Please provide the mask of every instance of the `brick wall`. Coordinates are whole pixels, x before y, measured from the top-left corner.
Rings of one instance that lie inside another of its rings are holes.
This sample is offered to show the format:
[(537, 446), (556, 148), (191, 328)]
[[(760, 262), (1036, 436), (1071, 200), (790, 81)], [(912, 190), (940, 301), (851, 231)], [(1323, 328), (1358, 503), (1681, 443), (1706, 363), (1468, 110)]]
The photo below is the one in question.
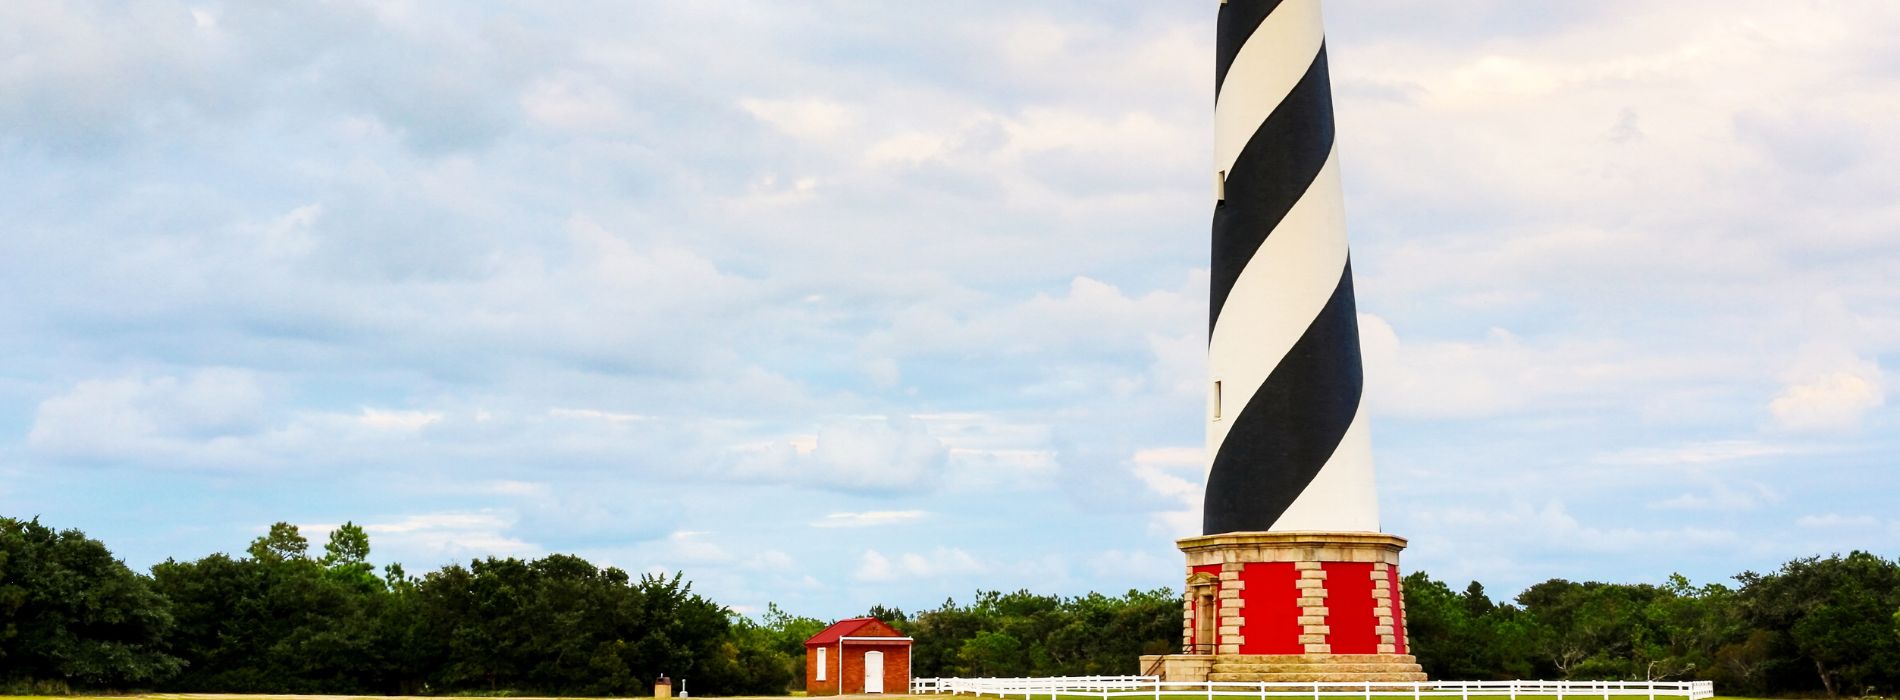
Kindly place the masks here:
[(865, 653), (872, 651), (882, 651), (884, 658), (884, 693), (892, 695), (908, 694), (909, 688), (909, 659), (910, 649), (908, 644), (849, 642), (844, 645), (844, 661), (841, 675), (837, 663), (838, 646), (834, 644), (828, 648), (827, 657), (828, 668), (826, 682), (817, 681), (815, 648), (807, 648), (807, 693), (814, 696), (839, 694), (838, 682), (842, 677), (844, 694), (863, 693), (865, 676)]

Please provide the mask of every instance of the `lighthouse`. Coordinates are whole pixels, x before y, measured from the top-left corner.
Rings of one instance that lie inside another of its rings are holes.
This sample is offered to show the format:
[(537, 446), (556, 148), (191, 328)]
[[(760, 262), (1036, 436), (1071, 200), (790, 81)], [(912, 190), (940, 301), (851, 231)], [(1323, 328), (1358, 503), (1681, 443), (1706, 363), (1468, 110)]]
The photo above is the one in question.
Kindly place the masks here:
[(1202, 535), (1177, 542), (1186, 557), (1182, 655), (1144, 658), (1143, 669), (1176, 680), (1257, 681), (1414, 681), (1426, 678), (1407, 650), (1398, 562), (1405, 539), (1380, 531), (1335, 124), (1319, 0), (1226, 0), (1219, 5), (1216, 44), (1206, 471)]

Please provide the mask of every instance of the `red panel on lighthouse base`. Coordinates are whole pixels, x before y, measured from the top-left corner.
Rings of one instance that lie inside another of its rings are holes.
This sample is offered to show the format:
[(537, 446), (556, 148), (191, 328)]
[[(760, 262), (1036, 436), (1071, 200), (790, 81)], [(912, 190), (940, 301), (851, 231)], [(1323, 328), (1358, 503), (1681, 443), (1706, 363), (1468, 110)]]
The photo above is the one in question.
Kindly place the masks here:
[(1407, 654), (1407, 637), (1404, 623), (1403, 600), (1398, 567), (1394, 566), (1388, 569), (1390, 604), (1393, 617), (1393, 634), (1396, 654), (1402, 655)]
[(1379, 644), (1372, 564), (1359, 562), (1324, 562), (1322, 567), (1326, 574), (1325, 582), (1328, 632), (1327, 641), (1331, 654), (1376, 654)]
[(1300, 654), (1305, 651), (1299, 637), (1303, 630), (1298, 619), (1302, 615), (1299, 603), (1300, 591), (1297, 585), (1300, 575), (1292, 562), (1245, 563), (1240, 579), (1244, 584), (1240, 597), (1245, 621), (1244, 640), (1239, 653), (1256, 655)]

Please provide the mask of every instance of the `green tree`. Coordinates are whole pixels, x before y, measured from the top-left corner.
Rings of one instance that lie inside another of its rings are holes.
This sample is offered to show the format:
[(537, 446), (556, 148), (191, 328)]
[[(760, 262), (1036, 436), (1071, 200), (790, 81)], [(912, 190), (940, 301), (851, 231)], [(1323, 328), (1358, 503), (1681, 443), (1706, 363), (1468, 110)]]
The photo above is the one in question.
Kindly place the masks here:
[(1844, 692), (1862, 695), (1900, 688), (1900, 641), (1887, 629), (1891, 610), (1900, 605), (1900, 564), (1858, 550), (1846, 556), (1794, 559), (1772, 574), (1762, 575), (1749, 572), (1737, 577), (1743, 584), (1743, 609), (1753, 627), (1769, 632), (1776, 659), (1766, 664), (1765, 675), (1770, 690), (1795, 690), (1814, 687), (1800, 681), (1804, 675), (1832, 697)]
[(262, 561), (286, 561), (306, 558), (308, 547), (308, 540), (301, 535), (295, 525), (285, 522), (277, 522), (270, 527), (267, 534), (254, 540), (248, 549), (251, 558)]
[(1135, 674), (1140, 654), (1169, 653), (1179, 649), (1181, 602), (1168, 588), (1149, 591), (1132, 590), (1115, 597), (1094, 593), (1071, 598), (1016, 592), (979, 591), (971, 606), (960, 606), (952, 599), (909, 620), (909, 633), (916, 641), (912, 650), (912, 667), (916, 676)]
[[(171, 640), (173, 650), (190, 663), (186, 671), (167, 684), (171, 689), (193, 691), (308, 693), (355, 693), (388, 692), (401, 687), (383, 618), (390, 603), (380, 581), (360, 575), (370, 570), (367, 562), (355, 560), (347, 547), (331, 553), (332, 568), (307, 557), (308, 544), (294, 525), (279, 522), (247, 548), (250, 557), (238, 560), (219, 553), (191, 562), (166, 561), (152, 568), (155, 585), (176, 605), (177, 629)], [(367, 555), (367, 537), (356, 543), (356, 553)]]
[(768, 603), (767, 610), (762, 615), (756, 629), (770, 641), (771, 648), (786, 656), (792, 672), (787, 684), (791, 689), (803, 689), (806, 683), (804, 658), (805, 654), (804, 642), (817, 634), (827, 626), (823, 621), (809, 617), (792, 615), (773, 603)]
[(181, 660), (163, 651), (162, 642), (173, 626), (170, 604), (145, 580), (112, 556), (104, 544), (76, 530), (55, 531), (33, 521), (0, 517), (0, 684), (57, 689), (61, 686), (108, 689), (157, 683), (179, 672)]
[(324, 555), (317, 562), (325, 567), (331, 577), (341, 582), (367, 590), (381, 588), (386, 585), (384, 579), (376, 575), (375, 568), (368, 560), (371, 550), (369, 537), (366, 531), (352, 522), (346, 522), (330, 532)]

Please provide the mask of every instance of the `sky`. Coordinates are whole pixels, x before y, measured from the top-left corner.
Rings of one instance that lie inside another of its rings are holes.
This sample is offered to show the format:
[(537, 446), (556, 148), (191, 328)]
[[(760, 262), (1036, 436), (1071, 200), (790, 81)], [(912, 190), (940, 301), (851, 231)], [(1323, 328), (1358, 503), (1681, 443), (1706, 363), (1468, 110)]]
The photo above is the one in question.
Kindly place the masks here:
[[(412, 574), (477, 557), (573, 553), (634, 572), (683, 571), (699, 591), (749, 614), (771, 603), (810, 617), (841, 618), (880, 604), (918, 611), (984, 588), (1065, 594), (1181, 585), (1177, 538), (1198, 532), (1203, 456), (1214, 4), (1147, 0), (1014, 2), (247, 2), (0, 2), (0, 514), (85, 530), (135, 567), (242, 549), (279, 519), (315, 538), (346, 520), (367, 527), (376, 563), (402, 562)], [(1900, 42), (1900, 5), (1877, 0), (1521, 3), (1516, 0), (1330, 0), (1325, 8), (1384, 530), (1410, 539), (1403, 566), (1459, 585), (1475, 578), (1501, 599), (1547, 578), (1657, 583), (1677, 571), (1700, 583), (1856, 547), (1900, 556), (1900, 378)]]

